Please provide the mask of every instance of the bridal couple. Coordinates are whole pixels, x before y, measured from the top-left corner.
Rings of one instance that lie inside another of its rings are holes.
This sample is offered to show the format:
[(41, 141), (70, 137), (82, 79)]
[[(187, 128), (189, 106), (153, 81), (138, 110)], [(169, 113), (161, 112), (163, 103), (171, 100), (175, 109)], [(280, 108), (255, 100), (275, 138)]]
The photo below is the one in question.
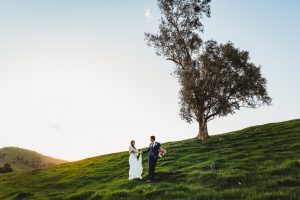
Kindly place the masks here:
[(130, 153), (129, 160), (129, 180), (131, 180), (137, 178), (142, 179), (143, 166), (142, 165), (142, 153), (148, 152), (148, 178), (147, 182), (151, 182), (152, 181), (154, 177), (155, 169), (158, 158), (164, 156), (166, 152), (161, 146), (160, 143), (155, 141), (155, 136), (151, 136), (150, 139), (151, 142), (148, 149), (145, 152), (139, 151), (136, 149), (134, 140), (131, 141), (129, 148), (129, 155)]

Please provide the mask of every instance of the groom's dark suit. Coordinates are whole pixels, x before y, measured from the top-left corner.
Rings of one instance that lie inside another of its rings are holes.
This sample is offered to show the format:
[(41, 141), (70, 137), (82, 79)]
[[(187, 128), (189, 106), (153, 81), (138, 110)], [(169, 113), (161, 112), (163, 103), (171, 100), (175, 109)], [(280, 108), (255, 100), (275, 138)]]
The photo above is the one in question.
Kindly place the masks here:
[(148, 171), (148, 175), (150, 180), (152, 180), (154, 177), (155, 169), (157, 161), (158, 157), (159, 159), (159, 155), (160, 143), (158, 142), (153, 142), (155, 143), (150, 143), (148, 150), (145, 151), (148, 152), (149, 152), (149, 156), (148, 163), (149, 164)]

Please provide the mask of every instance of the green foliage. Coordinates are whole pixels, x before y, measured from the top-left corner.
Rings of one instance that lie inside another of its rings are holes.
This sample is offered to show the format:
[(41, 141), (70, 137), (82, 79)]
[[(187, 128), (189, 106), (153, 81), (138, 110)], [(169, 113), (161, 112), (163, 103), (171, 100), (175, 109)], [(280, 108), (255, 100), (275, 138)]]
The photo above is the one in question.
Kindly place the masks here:
[(230, 42), (223, 44), (219, 44), (213, 40), (209, 40), (205, 42), (202, 40), (204, 28), (201, 21), (204, 16), (210, 17), (210, 0), (157, 0), (158, 6), (161, 13), (161, 17), (159, 21), (159, 27), (157, 33), (145, 33), (145, 39), (147, 42), (148, 46), (153, 46), (157, 55), (162, 56), (171, 61), (175, 64), (174, 73), (178, 80), (180, 87), (179, 95), (180, 115), (182, 119), (189, 123), (197, 120), (199, 128), (197, 138), (200, 139), (208, 139), (208, 134), (207, 123), (217, 117), (223, 117), (234, 113), (242, 107), (255, 108), (262, 105), (270, 105), (272, 100), (267, 91), (267, 80), (261, 75), (260, 66), (257, 66), (250, 61), (249, 52), (238, 49)]
[[(155, 182), (149, 184), (142, 180), (128, 181), (128, 152), (123, 152), (111, 154), (45, 168), (22, 172), (16, 172), (0, 175), (0, 199), (35, 199), (39, 200), (48, 199), (96, 200), (103, 199), (208, 199), (222, 200), (227, 199), (262, 199), (298, 199), (300, 195), (300, 119), (279, 123), (269, 124), (247, 128), (242, 130), (212, 137), (205, 141), (191, 139), (182, 141), (166, 143), (162, 145), (168, 150), (168, 155), (158, 161), (157, 170), (157, 178)], [(143, 156), (144, 178), (147, 174), (147, 156)]]

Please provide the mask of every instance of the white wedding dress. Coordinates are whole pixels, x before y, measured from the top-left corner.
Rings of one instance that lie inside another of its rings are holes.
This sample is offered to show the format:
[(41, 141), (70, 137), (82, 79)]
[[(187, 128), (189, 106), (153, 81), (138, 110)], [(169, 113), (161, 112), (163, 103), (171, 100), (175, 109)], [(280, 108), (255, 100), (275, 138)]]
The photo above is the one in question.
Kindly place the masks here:
[(138, 155), (138, 150), (130, 146), (129, 149), (129, 155), (130, 153), (129, 160), (129, 180), (131, 180), (137, 178), (142, 179), (142, 173), (143, 169), (142, 162), (142, 155), (140, 154), (139, 158)]

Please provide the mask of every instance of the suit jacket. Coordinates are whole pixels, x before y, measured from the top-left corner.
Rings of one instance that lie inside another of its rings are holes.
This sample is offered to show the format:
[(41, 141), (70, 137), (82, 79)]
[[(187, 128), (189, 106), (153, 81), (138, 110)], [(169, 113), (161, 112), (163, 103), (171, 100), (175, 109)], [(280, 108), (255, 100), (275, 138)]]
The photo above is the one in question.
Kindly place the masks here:
[(147, 151), (146, 149), (146, 152), (149, 152), (149, 156), (153, 156), (157, 158), (159, 158), (158, 154), (159, 156), (159, 152), (160, 146), (161, 146), (159, 142), (154, 142), (154, 147), (151, 147), (151, 142)]

